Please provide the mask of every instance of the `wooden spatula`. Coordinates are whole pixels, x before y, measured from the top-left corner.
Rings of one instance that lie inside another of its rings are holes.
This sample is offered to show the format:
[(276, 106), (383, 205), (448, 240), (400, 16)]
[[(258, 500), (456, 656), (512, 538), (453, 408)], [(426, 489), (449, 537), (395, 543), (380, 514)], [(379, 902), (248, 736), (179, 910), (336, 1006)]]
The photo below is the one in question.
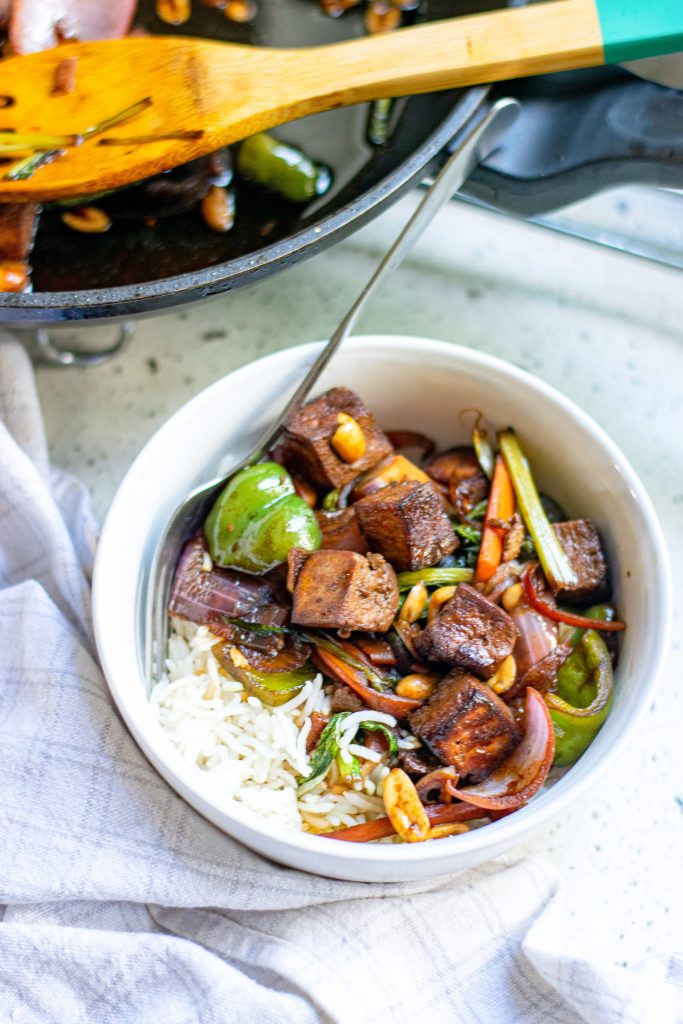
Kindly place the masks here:
[[(68, 44), (37, 54), (0, 62), (0, 157), (28, 156), (18, 169), (16, 161), (0, 170), (0, 197), (6, 201), (67, 198), (110, 189), (147, 177), (252, 134), (305, 115), (363, 101), (633, 59), (683, 49), (683, 0), (556, 0), (546, 3), (431, 23), (386, 34), (333, 45), (294, 50), (257, 48), (177, 37), (151, 37), (82, 44)], [(58, 85), (73, 77), (73, 90), (65, 93)], [(62, 62), (75, 60), (67, 76)]]

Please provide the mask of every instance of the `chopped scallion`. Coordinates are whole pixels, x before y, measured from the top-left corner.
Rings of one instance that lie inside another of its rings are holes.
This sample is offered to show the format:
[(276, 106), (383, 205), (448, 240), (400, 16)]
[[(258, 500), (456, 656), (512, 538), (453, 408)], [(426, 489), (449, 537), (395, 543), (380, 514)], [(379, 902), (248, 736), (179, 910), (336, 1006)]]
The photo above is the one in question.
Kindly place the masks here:
[(418, 583), (423, 583), (427, 586), (440, 586), (471, 582), (473, 578), (473, 571), (468, 568), (451, 567), (442, 569), (437, 567), (398, 573), (397, 578), (400, 590), (406, 590)]
[(542, 504), (527, 460), (514, 431), (510, 429), (499, 433), (499, 445), (514, 488), (518, 504), (526, 526), (533, 539), (537, 554), (547, 578), (551, 583), (561, 586), (568, 586), (577, 583), (577, 577), (554, 529), (547, 516)]

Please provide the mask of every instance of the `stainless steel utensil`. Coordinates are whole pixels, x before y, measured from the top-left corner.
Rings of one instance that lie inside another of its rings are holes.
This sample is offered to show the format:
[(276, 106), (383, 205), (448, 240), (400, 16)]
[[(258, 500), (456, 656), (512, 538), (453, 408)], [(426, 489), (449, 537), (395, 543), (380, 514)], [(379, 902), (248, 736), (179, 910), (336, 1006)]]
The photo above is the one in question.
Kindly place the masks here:
[(258, 462), (277, 440), (288, 418), (300, 408), (341, 343), (348, 337), (365, 306), (380, 284), (401, 262), (439, 210), (461, 186), (478, 162), (491, 152), (518, 114), (519, 106), (515, 100), (504, 97), (487, 109), (483, 102), (465, 127), (453, 153), (424, 196), (408, 222), (373, 274), (281, 413), (253, 450), (226, 474), (196, 489), (177, 508), (161, 536), (153, 558), (146, 588), (145, 663), (148, 682), (158, 679), (163, 672), (168, 635), (167, 610), (171, 584), (183, 543), (198, 529), (218, 494), (232, 476), (244, 467)]

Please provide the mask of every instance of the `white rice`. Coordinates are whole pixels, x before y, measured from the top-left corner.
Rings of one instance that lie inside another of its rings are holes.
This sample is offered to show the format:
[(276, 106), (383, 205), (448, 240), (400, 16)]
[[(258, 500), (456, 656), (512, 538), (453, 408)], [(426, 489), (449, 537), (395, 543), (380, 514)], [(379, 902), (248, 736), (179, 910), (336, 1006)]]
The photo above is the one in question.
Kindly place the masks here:
[(262, 816), (299, 830), (318, 832), (341, 826), (359, 824), (385, 815), (381, 794), (383, 780), (388, 773), (387, 757), (353, 742), (360, 720), (374, 720), (387, 725), (396, 724), (391, 716), (371, 711), (354, 713), (345, 720), (340, 744), (359, 759), (364, 777), (350, 787), (342, 783), (333, 767), (324, 780), (299, 799), (297, 795), (297, 777), (309, 775), (310, 763), (305, 749), (313, 711), (329, 715), (330, 700), (320, 674), (310, 679), (293, 699), (278, 707), (267, 706), (228, 676), (211, 651), (217, 640), (207, 628), (174, 618), (169, 639), (167, 672), (150, 694), (150, 704), (165, 733), (186, 760), (196, 767), (201, 788), (212, 798), (220, 802), (238, 801)]

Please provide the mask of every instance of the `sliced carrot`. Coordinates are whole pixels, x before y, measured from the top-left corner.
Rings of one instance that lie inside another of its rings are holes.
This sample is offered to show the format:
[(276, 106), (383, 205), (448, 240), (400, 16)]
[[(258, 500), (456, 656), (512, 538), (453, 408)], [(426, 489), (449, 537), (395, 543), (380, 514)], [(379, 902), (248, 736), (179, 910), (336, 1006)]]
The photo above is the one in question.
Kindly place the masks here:
[[(496, 458), (486, 515), (486, 525), (491, 520), (508, 521), (515, 512), (515, 495), (511, 479), (502, 456), (498, 454)], [(504, 529), (493, 526), (485, 525), (478, 557), (475, 574), (475, 581), (486, 582), (491, 578), (501, 562), (505, 533)]]

